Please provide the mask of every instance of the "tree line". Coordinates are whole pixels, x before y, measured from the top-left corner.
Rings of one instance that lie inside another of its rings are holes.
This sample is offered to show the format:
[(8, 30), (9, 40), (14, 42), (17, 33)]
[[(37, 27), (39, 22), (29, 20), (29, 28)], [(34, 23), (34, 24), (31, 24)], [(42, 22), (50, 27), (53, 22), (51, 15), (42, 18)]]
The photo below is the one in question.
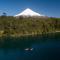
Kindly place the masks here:
[(38, 18), (37, 17), (35, 18), (31, 17), (25, 18), (21, 17), (17, 18), (12, 16), (8, 16), (2, 15), (4, 16), (0, 16), (0, 36), (4, 36), (8, 35), (15, 36), (30, 35), (42, 34), (50, 32), (53, 32), (60, 31), (60, 18), (51, 18), (53, 17), (47, 18), (40, 18), (42, 17)]

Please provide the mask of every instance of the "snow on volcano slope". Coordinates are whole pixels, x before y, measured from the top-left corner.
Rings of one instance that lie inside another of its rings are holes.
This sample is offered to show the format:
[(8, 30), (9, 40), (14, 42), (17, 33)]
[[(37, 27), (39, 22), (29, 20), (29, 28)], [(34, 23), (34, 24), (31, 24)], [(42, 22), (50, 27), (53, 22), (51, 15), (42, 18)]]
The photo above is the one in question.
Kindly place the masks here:
[(27, 9), (20, 13), (16, 15), (15, 16), (15, 17), (22, 16), (45, 16), (43, 15), (42, 15), (31, 10), (32, 9), (27, 8)]

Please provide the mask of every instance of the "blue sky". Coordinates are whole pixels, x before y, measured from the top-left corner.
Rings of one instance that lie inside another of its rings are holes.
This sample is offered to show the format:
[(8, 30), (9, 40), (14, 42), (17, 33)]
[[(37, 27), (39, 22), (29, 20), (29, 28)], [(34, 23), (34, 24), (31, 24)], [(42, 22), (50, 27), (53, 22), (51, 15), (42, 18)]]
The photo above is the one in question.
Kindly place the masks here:
[(15, 15), (19, 13), (24, 10), (24, 9), (29, 8), (39, 13), (43, 14), (47, 16), (58, 17), (60, 17), (60, 0), (0, 0), (0, 14), (1, 16), (3, 12), (6, 12), (8, 16), (9, 15)]

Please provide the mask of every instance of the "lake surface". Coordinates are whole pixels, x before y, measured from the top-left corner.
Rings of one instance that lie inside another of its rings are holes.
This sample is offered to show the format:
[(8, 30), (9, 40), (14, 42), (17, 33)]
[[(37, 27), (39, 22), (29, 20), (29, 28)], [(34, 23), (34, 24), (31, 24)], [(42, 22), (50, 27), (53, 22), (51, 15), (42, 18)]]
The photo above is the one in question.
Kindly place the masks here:
[(54, 34), (50, 34), (46, 35), (48, 34), (42, 36), (38, 36), (40, 35), (34, 37), (30, 36), (28, 37), (14, 38), (9, 37), (5, 38), (3, 38), (4, 42), (4, 43), (0, 41), (0, 60), (60, 60), (60, 33), (56, 33)]

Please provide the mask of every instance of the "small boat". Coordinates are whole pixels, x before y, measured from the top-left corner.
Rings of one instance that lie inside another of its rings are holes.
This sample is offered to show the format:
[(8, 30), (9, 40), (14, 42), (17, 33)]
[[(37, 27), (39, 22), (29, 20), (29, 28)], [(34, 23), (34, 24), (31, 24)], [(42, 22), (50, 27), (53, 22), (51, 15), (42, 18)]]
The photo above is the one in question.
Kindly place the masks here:
[(24, 49), (27, 51), (30, 49), (28, 48)]
[(24, 50), (28, 51), (32, 51), (34, 49), (32, 48), (27, 48)]

